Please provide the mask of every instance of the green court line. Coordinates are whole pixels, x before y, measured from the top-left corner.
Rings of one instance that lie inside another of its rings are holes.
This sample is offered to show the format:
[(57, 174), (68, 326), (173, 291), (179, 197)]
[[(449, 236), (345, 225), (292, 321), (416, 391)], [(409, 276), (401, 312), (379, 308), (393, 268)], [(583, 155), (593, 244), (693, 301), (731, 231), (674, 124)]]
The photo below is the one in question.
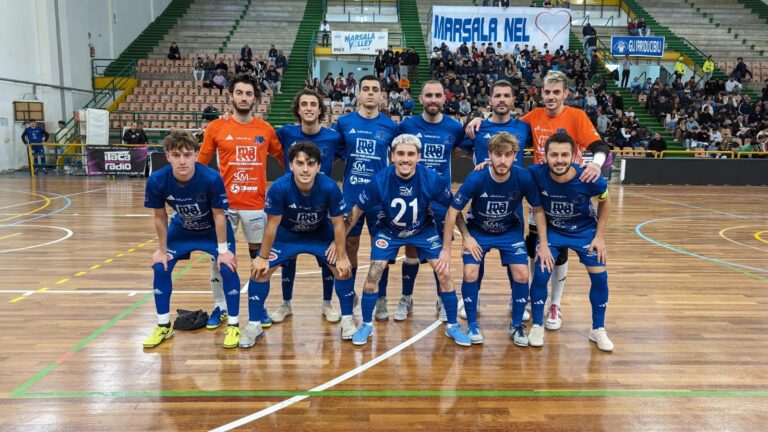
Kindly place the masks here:
[[(74, 353), (80, 350), (94, 339), (141, 306), (153, 297), (153, 293), (149, 293), (139, 300), (127, 308), (115, 317), (71, 348), (69, 352)], [(24, 397), (25, 392), (31, 387), (38, 382), (59, 365), (59, 362), (55, 361), (46, 366), (45, 368), (23, 383), (9, 394), (13, 398)], [(189, 272), (195, 262), (199, 262), (208, 257), (207, 255), (201, 255), (195, 261), (188, 264), (179, 270), (172, 276), (172, 280), (176, 280)]]
[(549, 391), (545, 390), (509, 391), (479, 391), (444, 390), (408, 391), (360, 391), (353, 390), (349, 391), (125, 391), (103, 392), (51, 392), (27, 393), (13, 397), (24, 398), (131, 398), (154, 397), (291, 397), (299, 396), (318, 397), (478, 397), (516, 398), (521, 397), (639, 397), (670, 398), (735, 397), (768, 397), (768, 391), (691, 391), (677, 390), (669, 391), (647, 390), (565, 390)]

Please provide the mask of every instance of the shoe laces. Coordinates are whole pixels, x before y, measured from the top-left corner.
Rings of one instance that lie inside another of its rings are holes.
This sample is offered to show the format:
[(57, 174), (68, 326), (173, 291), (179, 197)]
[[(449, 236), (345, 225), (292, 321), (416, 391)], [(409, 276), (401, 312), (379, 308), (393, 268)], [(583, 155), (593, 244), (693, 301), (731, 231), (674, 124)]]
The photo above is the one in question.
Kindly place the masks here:
[(553, 320), (555, 320), (557, 319), (559, 314), (559, 310), (558, 306), (553, 304), (554, 305), (551, 305), (549, 313), (549, 318)]

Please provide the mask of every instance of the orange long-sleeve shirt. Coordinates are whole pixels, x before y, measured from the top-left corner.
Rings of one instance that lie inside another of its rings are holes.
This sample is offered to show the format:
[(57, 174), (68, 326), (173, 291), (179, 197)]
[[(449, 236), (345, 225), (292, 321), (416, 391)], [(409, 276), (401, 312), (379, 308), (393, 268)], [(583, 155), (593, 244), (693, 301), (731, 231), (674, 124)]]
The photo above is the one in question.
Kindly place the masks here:
[(534, 162), (538, 164), (545, 163), (545, 144), (547, 139), (556, 133), (561, 132), (567, 133), (576, 143), (575, 163), (581, 163), (583, 151), (595, 142), (602, 139), (584, 111), (567, 106), (566, 105), (562, 112), (553, 118), (549, 116), (545, 108), (538, 108), (534, 109), (520, 119), (531, 125), (532, 134)]

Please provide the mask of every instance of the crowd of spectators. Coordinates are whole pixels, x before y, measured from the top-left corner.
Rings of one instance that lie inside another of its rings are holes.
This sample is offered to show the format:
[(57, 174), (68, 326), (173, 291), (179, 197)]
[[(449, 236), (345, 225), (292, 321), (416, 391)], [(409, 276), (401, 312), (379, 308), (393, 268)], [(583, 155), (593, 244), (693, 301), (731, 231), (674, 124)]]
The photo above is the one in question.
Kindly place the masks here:
[(281, 94), (281, 85), (283, 73), (288, 64), (288, 60), (283, 51), (276, 48), (273, 44), (266, 55), (254, 55), (250, 45), (246, 44), (241, 48), (239, 58), (232, 63), (228, 63), (221, 58), (217, 63), (211, 55), (199, 56), (194, 64), (193, 79), (197, 81), (203, 81), (205, 87), (216, 88), (221, 92), (226, 88), (229, 81), (235, 74), (248, 73), (258, 78), (262, 84), (262, 90), (271, 89), (277, 94)]

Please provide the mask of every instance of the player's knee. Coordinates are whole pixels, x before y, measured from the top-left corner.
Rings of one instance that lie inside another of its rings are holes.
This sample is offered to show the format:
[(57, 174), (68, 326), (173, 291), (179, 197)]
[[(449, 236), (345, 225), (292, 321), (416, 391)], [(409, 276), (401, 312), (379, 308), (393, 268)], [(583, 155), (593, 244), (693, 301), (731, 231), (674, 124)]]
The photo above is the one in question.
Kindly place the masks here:
[(463, 277), (464, 281), (469, 282), (475, 282), (478, 280), (479, 276), (479, 266), (465, 266), (463, 272)]
[(418, 259), (418, 255), (417, 251), (413, 246), (409, 245), (408, 244), (405, 248), (405, 254), (407, 258), (413, 258)]
[(517, 265), (513, 266), (511, 270), (513, 281), (519, 283), (527, 283), (529, 278), (529, 274), (528, 267), (524, 265)]

